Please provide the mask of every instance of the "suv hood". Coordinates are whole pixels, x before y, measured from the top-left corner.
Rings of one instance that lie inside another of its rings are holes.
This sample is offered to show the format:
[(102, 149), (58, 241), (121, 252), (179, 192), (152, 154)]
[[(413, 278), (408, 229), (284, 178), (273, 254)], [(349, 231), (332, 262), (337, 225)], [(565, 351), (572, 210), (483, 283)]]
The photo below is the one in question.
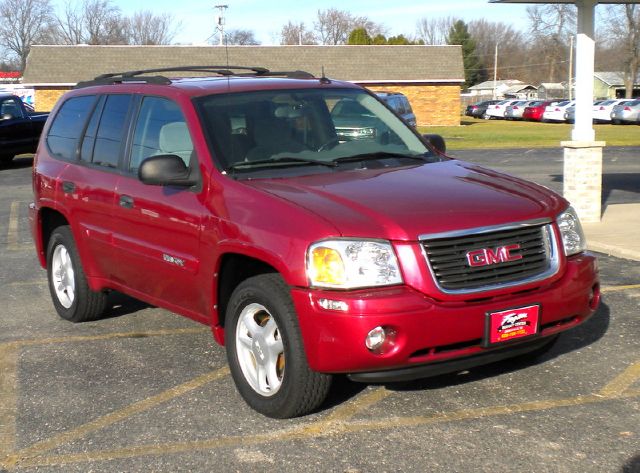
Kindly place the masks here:
[(544, 218), (552, 219), (566, 207), (566, 201), (548, 189), (527, 181), (456, 160), (390, 169), (361, 169), (292, 178), (246, 180), (246, 184), (284, 199), (315, 213), (335, 226), (343, 236), (405, 240), (415, 240), (421, 235)]

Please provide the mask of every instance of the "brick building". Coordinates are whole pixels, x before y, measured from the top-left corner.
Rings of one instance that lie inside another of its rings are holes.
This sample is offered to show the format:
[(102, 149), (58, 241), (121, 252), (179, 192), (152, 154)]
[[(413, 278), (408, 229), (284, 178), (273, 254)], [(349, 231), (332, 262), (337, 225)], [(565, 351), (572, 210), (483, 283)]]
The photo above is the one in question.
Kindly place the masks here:
[(348, 81), (362, 85), (372, 90), (401, 92), (407, 96), (414, 110), (418, 125), (460, 125), (460, 92), (464, 77), (461, 46), (231, 46), (227, 48), (216, 46), (40, 46), (34, 45), (28, 57), (23, 82), (36, 90), (36, 106), (38, 110), (50, 110), (61, 95), (80, 81), (91, 79), (103, 73), (187, 65), (225, 65), (261, 66), (273, 70), (303, 70), (320, 77), (323, 70), (327, 77)]

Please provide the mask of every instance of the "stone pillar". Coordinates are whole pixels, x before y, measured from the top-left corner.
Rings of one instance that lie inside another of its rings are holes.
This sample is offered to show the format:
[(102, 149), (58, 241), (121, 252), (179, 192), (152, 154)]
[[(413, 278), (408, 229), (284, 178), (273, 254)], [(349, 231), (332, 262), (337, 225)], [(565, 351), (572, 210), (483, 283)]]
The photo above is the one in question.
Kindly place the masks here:
[(564, 148), (564, 167), (563, 192), (564, 196), (572, 205), (583, 222), (599, 222), (601, 218), (602, 178), (602, 150), (605, 145), (605, 141), (565, 141), (560, 143)]

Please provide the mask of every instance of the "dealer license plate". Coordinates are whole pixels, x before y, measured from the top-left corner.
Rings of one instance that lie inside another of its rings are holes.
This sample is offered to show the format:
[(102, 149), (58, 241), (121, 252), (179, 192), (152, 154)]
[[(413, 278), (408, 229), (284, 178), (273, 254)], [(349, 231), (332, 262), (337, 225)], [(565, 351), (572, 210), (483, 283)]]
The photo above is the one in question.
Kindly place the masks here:
[(485, 345), (489, 345), (498, 344), (531, 336), (538, 333), (539, 325), (540, 305), (536, 304), (534, 305), (487, 313), (486, 320), (486, 330)]

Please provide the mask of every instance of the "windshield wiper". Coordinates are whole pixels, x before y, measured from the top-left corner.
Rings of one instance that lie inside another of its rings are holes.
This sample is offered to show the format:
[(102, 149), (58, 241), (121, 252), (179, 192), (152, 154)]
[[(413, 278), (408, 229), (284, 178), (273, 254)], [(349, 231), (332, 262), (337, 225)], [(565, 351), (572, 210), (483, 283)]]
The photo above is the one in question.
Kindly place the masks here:
[(342, 157), (334, 159), (332, 162), (336, 164), (348, 162), (353, 162), (391, 158), (401, 158), (417, 160), (424, 162), (429, 162), (424, 155), (407, 154), (390, 152), (380, 151), (379, 152), (365, 153)]
[(293, 157), (280, 157), (276, 158), (273, 158), (261, 160), (236, 162), (227, 167), (226, 171), (232, 171), (245, 168), (251, 168), (255, 166), (268, 167), (268, 165), (274, 165), (278, 166), (287, 165), (319, 165), (329, 167), (337, 167), (336, 163), (332, 161), (325, 161)]

